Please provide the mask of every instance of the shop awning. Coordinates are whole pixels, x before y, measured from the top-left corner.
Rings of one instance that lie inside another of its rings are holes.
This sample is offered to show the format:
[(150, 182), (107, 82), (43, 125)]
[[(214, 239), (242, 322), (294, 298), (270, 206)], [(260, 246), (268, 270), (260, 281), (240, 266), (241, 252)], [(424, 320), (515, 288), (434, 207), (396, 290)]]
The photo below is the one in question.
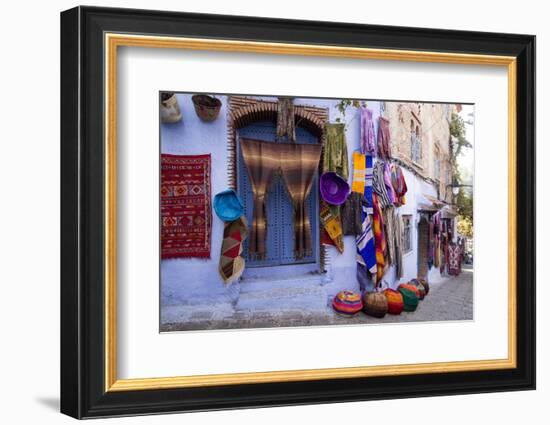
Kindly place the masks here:
[(418, 211), (422, 211), (434, 213), (439, 211), (447, 205), (444, 201), (442, 201), (435, 197), (427, 194), (421, 194), (418, 198), (417, 203), (417, 207)]

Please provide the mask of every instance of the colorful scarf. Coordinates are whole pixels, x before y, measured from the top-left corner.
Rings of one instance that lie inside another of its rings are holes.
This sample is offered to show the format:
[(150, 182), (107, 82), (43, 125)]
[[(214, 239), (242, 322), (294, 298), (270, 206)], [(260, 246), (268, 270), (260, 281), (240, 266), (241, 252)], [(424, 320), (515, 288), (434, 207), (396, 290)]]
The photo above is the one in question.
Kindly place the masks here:
[(358, 263), (367, 267), (372, 276), (375, 276), (377, 271), (377, 261), (375, 247), (375, 240), (371, 222), (371, 218), (367, 212), (366, 207), (363, 207), (362, 215), (363, 219), (362, 226), (362, 233), (356, 238), (356, 242), (358, 257)]
[(342, 123), (327, 123), (325, 126), (325, 140), (323, 148), (323, 164), (322, 168), (323, 172), (334, 171), (346, 180), (348, 179), (349, 175), (348, 154), (345, 133), (345, 125)]
[(378, 160), (374, 166), (373, 173), (373, 179), (372, 188), (377, 197), (380, 204), (381, 208), (386, 208), (392, 205), (392, 203), (389, 198), (388, 195), (384, 179), (384, 162)]
[(378, 157), (382, 159), (391, 159), (391, 138), (389, 126), (389, 120), (388, 120), (380, 116), (377, 138), (377, 147)]
[(365, 191), (366, 175), (366, 166), (365, 155), (362, 154), (356, 151), (357, 152), (353, 152), (353, 175), (351, 191), (363, 195)]
[(394, 205), (399, 206), (405, 205), (406, 202), (405, 195), (407, 192), (407, 187), (403, 172), (400, 166), (396, 164), (391, 164), (391, 183), (395, 194), (395, 198)]
[(226, 286), (237, 280), (243, 273), (245, 265), (245, 261), (241, 255), (243, 248), (243, 243), (248, 234), (248, 228), (246, 218), (243, 216), (232, 222), (228, 222), (224, 224), (224, 228), (219, 267), (220, 274)]
[(241, 148), (244, 162), (248, 170), (254, 196), (253, 221), (250, 234), (249, 249), (249, 255), (261, 259), (265, 258), (266, 252), (265, 240), (267, 227), (265, 209), (265, 200), (267, 189), (275, 172), (280, 170), (288, 193), (292, 201), (294, 213), (294, 252), (297, 259), (310, 255), (312, 251), (311, 242), (311, 227), (308, 213), (305, 204), (305, 200), (310, 191), (315, 173), (318, 167), (321, 153), (321, 146), (313, 144), (297, 144), (264, 142), (259, 140), (241, 139)]
[[(330, 207), (325, 201), (321, 200), (320, 203), (320, 220), (323, 227), (323, 231), (328, 237), (332, 241), (331, 245), (335, 246), (341, 254), (344, 250), (343, 236), (342, 225), (341, 226), (340, 216), (333, 214)], [(323, 237), (320, 239), (323, 241)]]
[(384, 221), (380, 203), (379, 203), (377, 194), (373, 194), (373, 205), (374, 209), (373, 220), (373, 227), (375, 242), (375, 251), (377, 266), (377, 285), (379, 286), (386, 270), (386, 253), (387, 249), (384, 231)]
[(372, 116), (372, 110), (365, 107), (360, 108), (360, 114), (361, 120), (360, 124), (361, 130), (361, 150), (364, 154), (368, 153), (375, 156), (376, 154), (375, 133), (373, 121)]
[(365, 155), (365, 186), (364, 195), (366, 203), (367, 214), (373, 214), (373, 157), (369, 155)]
[(384, 165), (384, 169), (383, 173), (384, 177), (384, 181), (386, 188), (386, 190), (390, 203), (394, 205), (397, 203), (397, 197), (392, 184), (391, 167), (390, 163), (385, 161)]

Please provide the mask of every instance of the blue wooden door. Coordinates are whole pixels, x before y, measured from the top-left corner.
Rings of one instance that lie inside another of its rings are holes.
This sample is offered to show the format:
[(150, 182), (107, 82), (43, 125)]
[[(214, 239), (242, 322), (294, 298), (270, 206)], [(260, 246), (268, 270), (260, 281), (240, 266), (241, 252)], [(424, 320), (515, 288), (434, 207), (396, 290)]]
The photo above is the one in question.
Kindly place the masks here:
[[(292, 205), (281, 176), (278, 172), (272, 180), (268, 189), (266, 201), (267, 228), (266, 245), (266, 257), (261, 260), (253, 259), (248, 256), (248, 240), (244, 242), (243, 253), (247, 267), (276, 266), (281, 265), (318, 262), (319, 252), (318, 175), (315, 175), (311, 190), (306, 200), (311, 226), (312, 243), (313, 251), (310, 256), (297, 260), (294, 255), (294, 233), (293, 210)], [(238, 130), (237, 157), (237, 168), (238, 192), (243, 202), (248, 223), (252, 223), (253, 211), (253, 195), (252, 188), (240, 148), (240, 138), (246, 138), (276, 143), (276, 127), (271, 121), (253, 123)], [(318, 143), (318, 138), (303, 128), (296, 127), (296, 143)]]

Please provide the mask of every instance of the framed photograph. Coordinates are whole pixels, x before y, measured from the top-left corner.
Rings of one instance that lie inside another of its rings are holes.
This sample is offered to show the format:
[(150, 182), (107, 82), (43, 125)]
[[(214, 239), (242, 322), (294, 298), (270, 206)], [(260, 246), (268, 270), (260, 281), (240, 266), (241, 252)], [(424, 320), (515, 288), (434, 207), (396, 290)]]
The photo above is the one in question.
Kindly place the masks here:
[(62, 197), (61, 356), (61, 412), (82, 418), (535, 389), (535, 36), (119, 9), (78, 7), (61, 13), (61, 193)]

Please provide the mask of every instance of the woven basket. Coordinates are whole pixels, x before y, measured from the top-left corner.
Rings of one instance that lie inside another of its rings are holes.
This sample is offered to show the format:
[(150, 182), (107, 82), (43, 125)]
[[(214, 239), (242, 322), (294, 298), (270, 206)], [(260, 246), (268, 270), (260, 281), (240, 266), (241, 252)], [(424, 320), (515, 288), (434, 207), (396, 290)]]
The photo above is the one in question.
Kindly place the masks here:
[(380, 318), (384, 317), (388, 311), (388, 302), (386, 297), (383, 293), (377, 292), (366, 292), (363, 298), (363, 310), (367, 315), (375, 317)]
[(387, 301), (388, 309), (388, 314), (400, 315), (404, 308), (403, 298), (400, 292), (389, 288), (383, 291)]
[(203, 122), (210, 122), (215, 120), (218, 116), (222, 105), (221, 101), (217, 98), (206, 95), (193, 95), (192, 100), (197, 115)]

